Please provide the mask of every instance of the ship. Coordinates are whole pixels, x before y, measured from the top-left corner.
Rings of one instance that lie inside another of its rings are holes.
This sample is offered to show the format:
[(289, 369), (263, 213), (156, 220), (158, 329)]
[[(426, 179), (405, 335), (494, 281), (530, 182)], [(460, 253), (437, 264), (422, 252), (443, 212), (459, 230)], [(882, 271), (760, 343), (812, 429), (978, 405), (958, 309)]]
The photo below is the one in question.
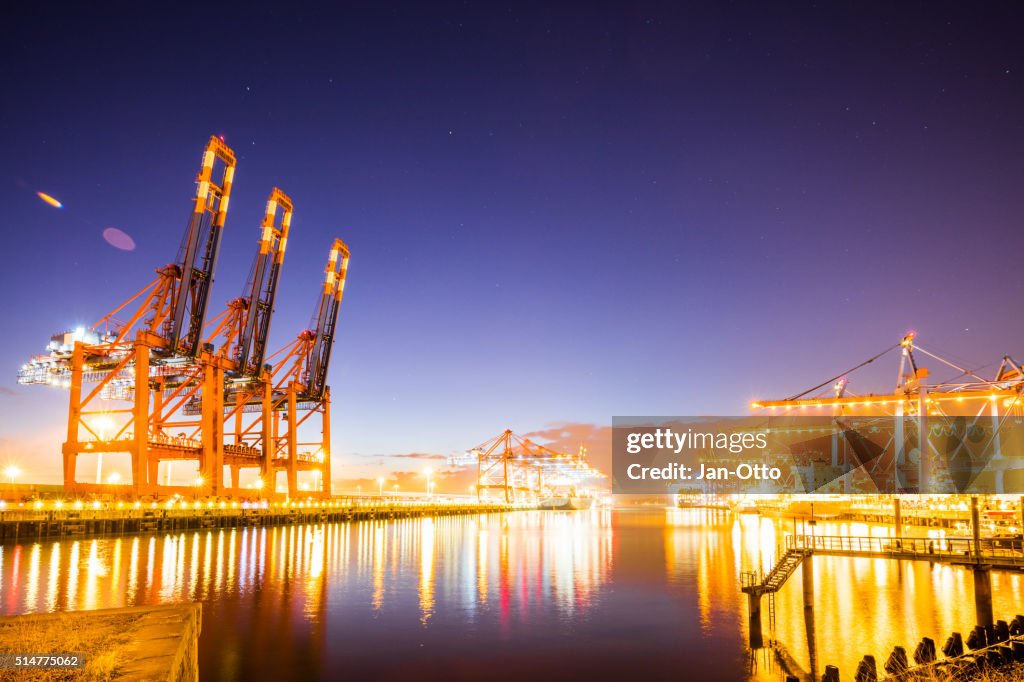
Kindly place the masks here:
[(778, 518), (821, 519), (826, 519), (838, 517), (849, 510), (850, 501), (839, 496), (821, 495), (808, 499), (804, 496), (760, 502), (756, 505), (759, 513), (763, 516)]
[(590, 509), (593, 501), (590, 497), (567, 496), (563, 497), (551, 497), (543, 499), (538, 503), (538, 508), (544, 510), (581, 510)]

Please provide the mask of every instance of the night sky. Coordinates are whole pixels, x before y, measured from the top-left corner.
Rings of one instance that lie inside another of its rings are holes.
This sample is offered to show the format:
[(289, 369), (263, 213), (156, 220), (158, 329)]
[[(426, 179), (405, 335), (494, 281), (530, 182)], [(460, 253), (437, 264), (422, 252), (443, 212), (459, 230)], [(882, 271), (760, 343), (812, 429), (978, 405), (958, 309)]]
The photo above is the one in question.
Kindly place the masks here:
[[(330, 241), (340, 235), (353, 253), (332, 367), (336, 476), (349, 479), (421, 467), (421, 460), (394, 456), (462, 452), (507, 427), (526, 433), (565, 423), (569, 431), (610, 424), (612, 415), (744, 413), (750, 399), (788, 396), (870, 356), (915, 328), (923, 345), (979, 369), (1008, 353), (1024, 361), (1021, 256), (1024, 251), (1024, 54), (1015, 4), (915, 3), (662, 4), (380, 3), (311, 10), (276, 3), (264, 10), (219, 10), (220, 4), (18, 6), (3, 21), (3, 207), (0, 457), (55, 480), (66, 414), (66, 392), (15, 385), (16, 369), (58, 330), (94, 322), (153, 278), (153, 269), (174, 260), (190, 209), (200, 152), (210, 134), (223, 135), (239, 159), (210, 313), (242, 293), (266, 196), (274, 184), (291, 194), (297, 207), (271, 332), (271, 348), (285, 344), (309, 322)], [(892, 390), (895, 358), (864, 378), (863, 392)], [(106, 228), (122, 230), (137, 246), (127, 251), (103, 239)], [(40, 201), (38, 191), (57, 197), (64, 209)]]

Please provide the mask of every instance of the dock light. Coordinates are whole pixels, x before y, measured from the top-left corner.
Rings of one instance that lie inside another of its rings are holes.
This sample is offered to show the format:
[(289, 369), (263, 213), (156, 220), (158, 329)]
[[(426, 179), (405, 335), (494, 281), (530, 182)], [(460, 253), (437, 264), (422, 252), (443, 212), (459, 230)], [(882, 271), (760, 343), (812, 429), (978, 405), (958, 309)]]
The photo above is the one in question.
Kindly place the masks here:
[(258, 477), (254, 482), (252, 487), (258, 490), (262, 490), (264, 486), (264, 482), (262, 478)]
[(43, 508), (43, 503), (41, 500), (37, 500), (33, 505), (36, 510), (39, 510)]
[(205, 481), (204, 480), (203, 476), (197, 476), (193, 484), (197, 487), (201, 487), (203, 486)]
[(92, 506), (93, 510), (98, 510), (102, 507), (100, 503), (97, 499), (97, 501), (93, 501)]
[(80, 500), (76, 500), (74, 504), (74, 508), (77, 510), (81, 510), (84, 506), (82, 501)]
[(11, 465), (4, 469), (4, 476), (8, 479), (9, 483), (13, 485), (15, 481), (15, 479), (19, 477), (21, 473), (20, 469), (17, 466)]
[(55, 501), (54, 505), (55, 509), (61, 509), (63, 506), (63, 501), (59, 499)]

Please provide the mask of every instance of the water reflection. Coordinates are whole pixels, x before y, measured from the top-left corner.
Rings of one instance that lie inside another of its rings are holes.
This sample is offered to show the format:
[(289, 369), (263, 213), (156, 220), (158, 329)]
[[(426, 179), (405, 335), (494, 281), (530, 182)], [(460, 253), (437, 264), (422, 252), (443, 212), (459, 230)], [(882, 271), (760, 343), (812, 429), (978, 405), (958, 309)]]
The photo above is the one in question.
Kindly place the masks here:
[[(0, 607), (4, 613), (84, 609), (184, 601), (204, 601), (201, 667), (207, 679), (331, 678), (342, 674), (429, 679), (457, 670), (466, 677), (550, 679), (635, 674), (638, 661), (652, 677), (678, 677), (683, 670), (706, 679), (782, 679), (777, 657), (771, 648), (750, 652), (746, 601), (738, 588), (740, 572), (772, 568), (793, 522), (696, 510), (661, 509), (643, 511), (539, 512), (329, 525), (274, 527), (0, 546)], [(813, 609), (805, 609), (800, 568), (776, 597), (774, 625), (764, 616), (764, 642), (781, 644), (789, 668), (810, 672), (834, 663), (850, 676), (861, 656), (870, 652), (882, 661), (895, 644), (911, 647), (924, 635), (941, 641), (952, 629), (967, 630), (973, 625), (973, 576), (963, 569), (935, 564), (817, 556), (814, 560)], [(991, 576), (997, 619), (1020, 611), (1022, 576), (996, 572)], [(820, 523), (815, 532), (831, 535), (887, 534), (889, 529), (848, 523)]]

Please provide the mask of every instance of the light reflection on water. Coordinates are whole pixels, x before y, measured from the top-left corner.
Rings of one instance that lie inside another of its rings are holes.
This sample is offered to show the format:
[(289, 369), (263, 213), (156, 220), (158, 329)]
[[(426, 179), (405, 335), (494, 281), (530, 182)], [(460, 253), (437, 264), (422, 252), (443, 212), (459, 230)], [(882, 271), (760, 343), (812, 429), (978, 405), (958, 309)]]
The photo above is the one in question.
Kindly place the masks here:
[[(204, 679), (329, 679), (343, 674), (375, 679), (444, 678), (543, 679), (645, 675), (654, 680), (702, 675), (703, 679), (782, 679), (782, 672), (768, 651), (748, 652), (747, 602), (737, 587), (741, 571), (771, 568), (792, 522), (691, 510), (653, 509), (579, 512), (524, 512), (501, 515), (191, 532), (172, 535), (53, 541), (0, 546), (0, 612), (6, 614), (190, 601), (204, 601), (200, 662)], [(911, 648), (925, 634), (941, 642), (954, 628), (966, 633), (974, 623), (972, 576), (965, 569), (921, 563), (817, 556), (812, 635), (808, 635), (799, 570), (776, 597), (777, 621), (773, 632), (765, 619), (765, 639), (779, 641), (803, 670), (833, 663), (849, 677), (865, 652), (882, 660), (896, 643)], [(996, 618), (1009, 618), (1021, 609), (1022, 576), (995, 572), (992, 576)], [(888, 534), (890, 529), (849, 523), (818, 523), (817, 534)]]

